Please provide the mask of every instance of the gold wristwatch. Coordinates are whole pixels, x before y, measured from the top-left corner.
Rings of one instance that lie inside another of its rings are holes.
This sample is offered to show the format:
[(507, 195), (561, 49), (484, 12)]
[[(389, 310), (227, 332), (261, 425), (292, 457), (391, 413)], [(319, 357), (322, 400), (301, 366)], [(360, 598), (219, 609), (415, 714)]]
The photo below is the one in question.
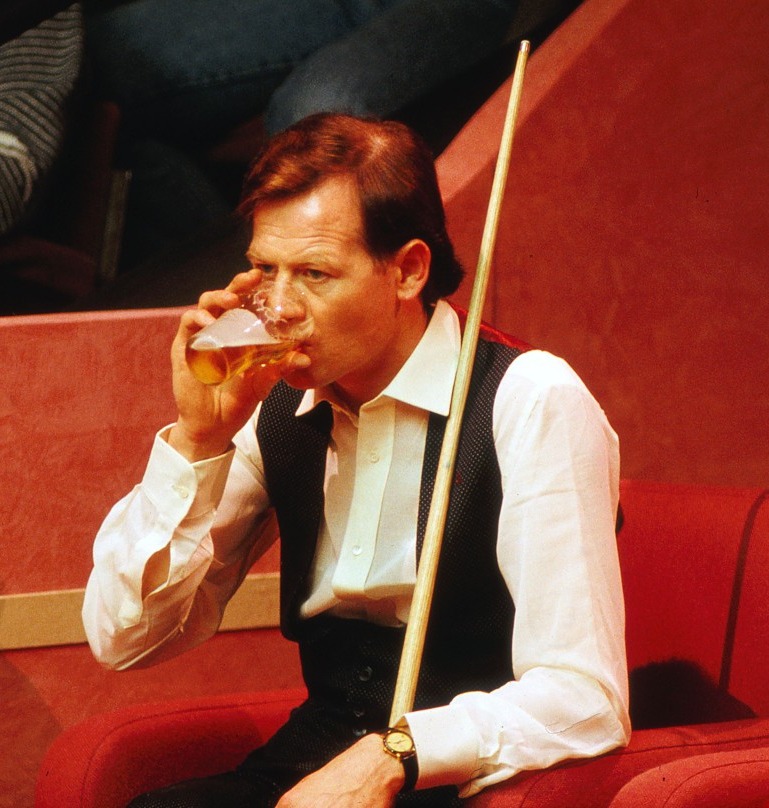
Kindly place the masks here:
[(399, 727), (394, 727), (386, 730), (383, 736), (383, 745), (385, 752), (400, 761), (403, 767), (405, 778), (401, 791), (409, 791), (413, 789), (418, 778), (418, 764), (416, 754), (416, 750), (413, 739), (407, 730)]

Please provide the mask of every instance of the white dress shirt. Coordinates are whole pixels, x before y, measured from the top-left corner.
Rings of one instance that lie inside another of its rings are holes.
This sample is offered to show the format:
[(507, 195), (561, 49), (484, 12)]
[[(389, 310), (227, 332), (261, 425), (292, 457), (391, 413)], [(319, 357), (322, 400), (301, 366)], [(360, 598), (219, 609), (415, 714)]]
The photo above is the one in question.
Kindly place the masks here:
[[(419, 754), (419, 788), (454, 783), (465, 797), (523, 770), (543, 768), (566, 758), (594, 756), (626, 743), (630, 734), (624, 640), (624, 610), (614, 531), (618, 493), (619, 459), (617, 439), (599, 406), (567, 363), (541, 350), (524, 353), (511, 364), (496, 393), (493, 416), (494, 440), (502, 476), (503, 500), (499, 521), (498, 562), (516, 607), (512, 644), (514, 664), (510, 682), (491, 693), (461, 693), (447, 705), (406, 715)], [(273, 523), (263, 517), (269, 505), (255, 425), (259, 411), (235, 439), (235, 449), (220, 457), (190, 465), (158, 435), (142, 483), (112, 509), (95, 541), (93, 567), (82, 614), (92, 649), (103, 664), (116, 668), (163, 659), (196, 645), (216, 632), (226, 603), (254, 561), (277, 536)], [(407, 621), (415, 574), (416, 521), (423, 453), (429, 412), (447, 414), (460, 346), (459, 322), (450, 305), (440, 302), (418, 347), (389, 386), (355, 415), (345, 410), (327, 391), (307, 390), (297, 412), (304, 412), (322, 399), (331, 400), (334, 417), (325, 475), (325, 515), (316, 551), (309, 595), (301, 610), (303, 617), (326, 611), (392, 625)], [(148, 560), (157, 552), (171, 553), (167, 582), (142, 599), (142, 576)]]

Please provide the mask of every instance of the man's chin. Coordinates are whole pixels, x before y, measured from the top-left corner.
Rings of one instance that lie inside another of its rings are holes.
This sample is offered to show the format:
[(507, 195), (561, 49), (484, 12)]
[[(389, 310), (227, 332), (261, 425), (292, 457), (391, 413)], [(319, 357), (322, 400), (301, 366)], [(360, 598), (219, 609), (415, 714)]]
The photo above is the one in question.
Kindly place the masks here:
[(295, 369), (282, 374), (283, 380), (291, 387), (302, 390), (306, 390), (318, 386), (315, 378), (309, 369)]

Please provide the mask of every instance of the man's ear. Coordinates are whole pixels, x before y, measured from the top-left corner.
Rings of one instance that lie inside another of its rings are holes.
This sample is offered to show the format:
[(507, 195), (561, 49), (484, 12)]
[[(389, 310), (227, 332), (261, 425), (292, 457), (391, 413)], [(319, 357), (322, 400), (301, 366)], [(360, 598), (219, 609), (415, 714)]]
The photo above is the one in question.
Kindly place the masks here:
[(429, 246), (420, 239), (413, 239), (405, 244), (396, 255), (394, 261), (399, 271), (397, 285), (398, 296), (402, 300), (406, 300), (418, 298), (428, 280), (431, 263), (431, 252)]

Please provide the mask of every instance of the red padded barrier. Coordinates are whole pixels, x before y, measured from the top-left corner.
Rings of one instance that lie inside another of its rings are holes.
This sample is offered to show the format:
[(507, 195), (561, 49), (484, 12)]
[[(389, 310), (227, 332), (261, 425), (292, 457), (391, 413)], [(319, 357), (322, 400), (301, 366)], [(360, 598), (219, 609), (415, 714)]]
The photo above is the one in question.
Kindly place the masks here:
[[(598, 397), (620, 437), (625, 478), (747, 486), (769, 479), (767, 374), (769, 297), (766, 293), (766, 257), (769, 250), (769, 153), (765, 147), (769, 130), (769, 4), (752, 0), (586, 0), (532, 56), (526, 75), (486, 312), (495, 326), (568, 359)], [(437, 161), (450, 230), (460, 256), (469, 269), (475, 268), (509, 88), (507, 84), (477, 113)], [(469, 294), (471, 274), (462, 291)]]
[(169, 346), (178, 325), (178, 312), (173, 310), (49, 315), (0, 318), (0, 357), (5, 383), (0, 394), (0, 510), (4, 517), (3, 569), (14, 571), (3, 576), (4, 594), (84, 587), (90, 568), (93, 537), (112, 504), (140, 480), (155, 431), (174, 418), (175, 410), (170, 391)]

